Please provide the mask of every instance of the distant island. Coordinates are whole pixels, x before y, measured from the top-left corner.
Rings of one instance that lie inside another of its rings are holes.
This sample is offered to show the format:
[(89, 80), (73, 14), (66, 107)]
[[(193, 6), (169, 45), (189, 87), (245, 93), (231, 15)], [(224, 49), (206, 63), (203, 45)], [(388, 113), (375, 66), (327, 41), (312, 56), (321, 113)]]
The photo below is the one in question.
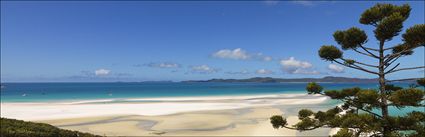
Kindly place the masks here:
[(197, 80), (181, 81), (184, 82), (246, 82), (265, 83), (275, 83), (294, 82), (330, 82), (334, 83), (353, 82), (362, 83), (373, 82), (377, 82), (379, 81), (375, 78), (371, 79), (365, 78), (355, 78), (341, 77), (325, 76), (327, 77), (319, 78), (287, 78), (289, 79), (282, 78), (262, 77), (257, 77), (245, 79), (219, 79), (201, 80)]

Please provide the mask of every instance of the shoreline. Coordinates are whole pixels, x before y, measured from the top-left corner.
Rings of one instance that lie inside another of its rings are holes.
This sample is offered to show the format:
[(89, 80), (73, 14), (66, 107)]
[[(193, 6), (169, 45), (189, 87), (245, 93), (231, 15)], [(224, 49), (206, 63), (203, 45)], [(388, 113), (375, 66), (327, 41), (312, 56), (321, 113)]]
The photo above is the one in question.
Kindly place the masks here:
[(117, 100), (111, 100), (107, 99), (103, 100), (94, 100), (71, 102), (56, 102), (58, 103), (46, 102), (42, 103), (38, 102), (15, 103), (1, 102), (2, 111), (1, 112), (2, 117), (15, 118), (25, 120), (42, 120), (68, 118), (73, 118), (93, 116), (116, 115), (166, 115), (184, 112), (210, 110), (236, 109), (241, 108), (266, 106), (285, 105), (314, 104), (324, 102), (329, 99), (326, 97), (317, 95), (299, 94), (276, 94), (272, 95), (243, 96), (224, 96), (218, 97), (214, 96), (206, 97), (190, 97), (168, 98), (148, 98), (140, 99), (136, 98), (121, 100), (118, 101), (129, 101), (127, 102), (114, 102)]
[(77, 99), (51, 99), (41, 100), (19, 101), (13, 101), (8, 100), (4, 101), (3, 96), (1, 103), (62, 103), (79, 102), (83, 102), (88, 101), (86, 102), (94, 101), (92, 102), (103, 101), (109, 101), (130, 100), (180, 100), (188, 99), (192, 100), (196, 98), (213, 99), (239, 98), (255, 97), (266, 96), (286, 95), (290, 96), (291, 95), (303, 95), (307, 93), (304, 91), (284, 91), (286, 92), (272, 93), (250, 93), (232, 94), (204, 95), (193, 95), (177, 96), (173, 96), (151, 97), (114, 97), (110, 96), (110, 98), (99, 98)]
[[(298, 121), (296, 116), (299, 109), (305, 108), (320, 109), (324, 108), (330, 99), (327, 97), (319, 95), (297, 94), (270, 94), (268, 95), (230, 96), (224, 96), (163, 98), (135, 98), (127, 99), (128, 102), (105, 100), (95, 100), (75, 102), (47, 103), (13, 103), (1, 102), (2, 109), (1, 113), (2, 117), (46, 123), (62, 128), (92, 133), (100, 135), (116, 136), (155, 135), (181, 135), (185, 136), (190, 135), (198, 136), (205, 135), (225, 135), (256, 136), (261, 135), (280, 136), (284, 135), (288, 136), (316, 134), (313, 132), (301, 132), (284, 129), (277, 130), (272, 128), (269, 119), (273, 115), (277, 115), (284, 114), (292, 125)], [(328, 135), (331, 129), (319, 129), (320, 135)], [(122, 127), (127, 130), (113, 130), (117, 127)]]

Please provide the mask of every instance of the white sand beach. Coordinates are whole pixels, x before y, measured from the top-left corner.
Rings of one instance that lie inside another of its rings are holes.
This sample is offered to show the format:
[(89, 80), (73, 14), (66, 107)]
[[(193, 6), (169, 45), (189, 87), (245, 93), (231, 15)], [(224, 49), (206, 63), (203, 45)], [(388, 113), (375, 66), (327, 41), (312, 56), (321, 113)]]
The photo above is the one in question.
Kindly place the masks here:
[[(292, 124), (296, 123), (297, 119), (296, 114), (299, 109), (306, 107), (320, 107), (320, 104), (326, 102), (329, 98), (318, 95), (296, 94), (281, 94), (279, 95), (228, 96), (206, 97), (186, 97), (164, 98), (127, 99), (105, 100), (94, 100), (67, 102), (31, 103), (1, 103), (1, 117), (10, 118), (47, 123), (63, 128), (103, 135), (139, 136), (142, 135), (208, 135), (241, 135), (245, 136), (264, 135), (289, 135), (289, 136), (310, 134), (308, 132), (300, 132), (292, 130), (282, 129), (277, 130), (273, 129), (269, 121), (269, 117), (273, 115), (283, 114), (288, 117), (288, 121)], [(319, 129), (313, 133), (319, 135), (325, 135), (329, 134), (330, 129)], [(118, 126), (121, 130), (113, 130)]]

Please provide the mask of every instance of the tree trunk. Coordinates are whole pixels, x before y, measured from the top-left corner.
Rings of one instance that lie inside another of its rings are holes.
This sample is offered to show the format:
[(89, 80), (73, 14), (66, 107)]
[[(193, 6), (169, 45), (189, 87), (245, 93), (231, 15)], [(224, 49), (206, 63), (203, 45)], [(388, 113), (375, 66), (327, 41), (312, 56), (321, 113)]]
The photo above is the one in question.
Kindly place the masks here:
[[(380, 41), (379, 58), (379, 88), (381, 96), (381, 109), (384, 120), (389, 116), (388, 111), (387, 99), (387, 95), (385, 89), (385, 71), (384, 66), (385, 68), (384, 59), (384, 41)], [(384, 123), (383, 126), (383, 135), (388, 137), (389, 131), (390, 133), (387, 123)]]

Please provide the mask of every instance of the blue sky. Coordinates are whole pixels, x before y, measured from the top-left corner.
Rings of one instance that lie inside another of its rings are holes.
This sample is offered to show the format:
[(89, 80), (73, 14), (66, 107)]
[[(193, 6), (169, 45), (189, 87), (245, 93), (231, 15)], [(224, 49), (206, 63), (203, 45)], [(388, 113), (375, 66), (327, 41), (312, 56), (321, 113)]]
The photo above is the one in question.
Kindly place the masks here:
[[(271, 1), (237, 2), (141, 2), (134, 1), (120, 2), (59, 2), (21, 2), (1, 1), (1, 82), (29, 82), (68, 81), (72, 82), (89, 81), (136, 81), (173, 80), (173, 81), (218, 78), (278, 77), (283, 78), (338, 76), (370, 78), (376, 77), (360, 71), (342, 67), (322, 60), (318, 57), (317, 52), (321, 45), (336, 44), (332, 38), (333, 31), (347, 29), (354, 26), (365, 30), (369, 37), (368, 47), (376, 47), (377, 43), (374, 37), (372, 27), (358, 23), (360, 15), (363, 11), (377, 3), (376, 1), (346, 2)], [(404, 24), (405, 29), (415, 24), (424, 23), (424, 1), (390, 2), (396, 4), (410, 3), (412, 10), (410, 17)], [(401, 65), (414, 67), (424, 65), (424, 48), (418, 48), (413, 56), (400, 59)], [(390, 75), (389, 79), (424, 76), (424, 70), (413, 70)], [(343, 56), (370, 63), (377, 63), (372, 59), (346, 50)], [(399, 36), (387, 44), (387, 47), (401, 42)]]

